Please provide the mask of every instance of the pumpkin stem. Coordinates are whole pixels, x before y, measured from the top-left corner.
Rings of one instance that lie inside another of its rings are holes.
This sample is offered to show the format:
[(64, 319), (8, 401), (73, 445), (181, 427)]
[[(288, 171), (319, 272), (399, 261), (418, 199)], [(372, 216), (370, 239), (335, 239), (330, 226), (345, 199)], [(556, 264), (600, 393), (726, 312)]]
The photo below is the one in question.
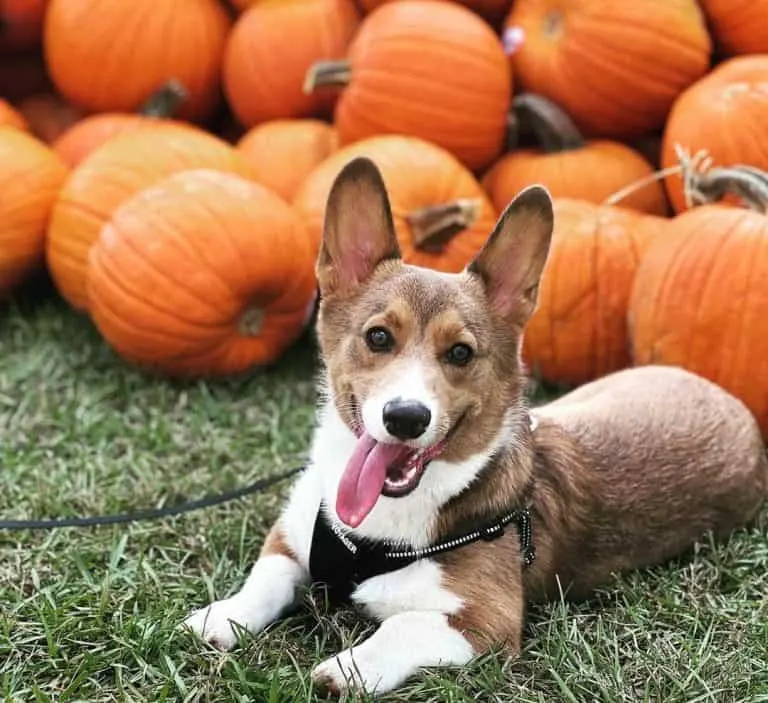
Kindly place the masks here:
[(245, 336), (250, 336), (254, 337), (260, 334), (263, 324), (265, 315), (262, 308), (255, 306), (251, 306), (244, 311), (240, 318), (238, 325), (238, 329), (239, 333)]
[(302, 87), (304, 94), (311, 94), (319, 87), (344, 87), (350, 83), (352, 72), (351, 67), (348, 61), (344, 60), (321, 60), (313, 64), (308, 70)]
[(415, 247), (425, 252), (440, 253), (448, 242), (458, 233), (470, 227), (477, 219), (480, 213), (481, 201), (477, 198), (463, 198), (444, 204), (424, 207), (408, 213), (405, 218), (410, 226)]
[(547, 153), (554, 153), (582, 148), (587, 144), (575, 124), (565, 111), (545, 97), (531, 93), (523, 93), (512, 100), (512, 112), (509, 119), (508, 141), (512, 142), (513, 148), (518, 144), (521, 134), (527, 133), (532, 134), (543, 151)]
[(151, 95), (140, 109), (138, 113), (144, 116), (154, 118), (166, 118), (174, 116), (179, 108), (188, 97), (189, 93), (183, 84), (175, 79), (171, 79), (160, 87), (155, 93)]

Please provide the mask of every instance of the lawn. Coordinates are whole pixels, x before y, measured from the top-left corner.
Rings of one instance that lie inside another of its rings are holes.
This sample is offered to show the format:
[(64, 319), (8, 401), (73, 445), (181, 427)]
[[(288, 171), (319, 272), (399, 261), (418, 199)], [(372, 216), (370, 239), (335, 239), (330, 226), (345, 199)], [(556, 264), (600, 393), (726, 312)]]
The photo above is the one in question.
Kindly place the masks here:
[[(307, 592), (303, 609), (231, 653), (216, 653), (175, 628), (190, 609), (238, 588), (287, 489), (283, 483), (264, 494), (171, 519), (108, 527), (0, 534), (0, 697), (5, 701), (312, 701), (308, 676), (312, 663), (364, 637), (374, 626), (350, 610), (328, 611), (319, 592)], [(276, 368), (234, 380), (181, 384), (148, 378), (123, 364), (100, 339), (86, 318), (75, 314), (49, 293), (33, 296), (0, 312), (0, 517), (11, 518), (101, 514), (169, 503), (239, 486), (302, 462), (313, 422), (315, 348), (308, 334)], [(490, 654), (463, 670), (427, 672), (384, 701), (695, 701), (768, 702), (768, 509), (755, 526), (738, 533), (724, 546), (705, 542), (678, 563), (627, 575), (589, 604), (556, 603), (530, 612), (522, 661), (504, 661)]]

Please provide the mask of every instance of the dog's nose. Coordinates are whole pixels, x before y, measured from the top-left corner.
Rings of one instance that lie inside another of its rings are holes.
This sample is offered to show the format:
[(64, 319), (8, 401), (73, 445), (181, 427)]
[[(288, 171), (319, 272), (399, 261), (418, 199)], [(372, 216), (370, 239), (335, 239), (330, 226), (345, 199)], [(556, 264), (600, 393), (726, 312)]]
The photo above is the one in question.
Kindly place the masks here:
[(383, 409), (383, 421), (386, 429), (393, 436), (401, 440), (415, 439), (423, 434), (431, 421), (431, 413), (428, 407), (418, 401), (412, 400), (403, 400), (399, 398), (386, 403)]

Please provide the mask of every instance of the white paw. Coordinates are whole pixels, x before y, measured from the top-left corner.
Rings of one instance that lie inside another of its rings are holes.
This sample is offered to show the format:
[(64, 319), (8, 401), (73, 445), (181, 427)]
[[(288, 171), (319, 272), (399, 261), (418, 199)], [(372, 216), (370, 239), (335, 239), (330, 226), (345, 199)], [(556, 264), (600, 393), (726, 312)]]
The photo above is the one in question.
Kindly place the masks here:
[(197, 635), (216, 648), (225, 651), (230, 650), (238, 641), (238, 630), (242, 628), (248, 629), (248, 611), (234, 597), (214, 602), (210, 605), (195, 611), (183, 622), (183, 626), (189, 628)]
[(367, 693), (382, 693), (388, 688), (383, 680), (384, 672), (380, 671), (374, 662), (370, 661), (356, 649), (348, 649), (314, 667), (311, 675), (313, 683), (318, 690), (338, 696), (344, 693), (354, 690), (363, 691)]

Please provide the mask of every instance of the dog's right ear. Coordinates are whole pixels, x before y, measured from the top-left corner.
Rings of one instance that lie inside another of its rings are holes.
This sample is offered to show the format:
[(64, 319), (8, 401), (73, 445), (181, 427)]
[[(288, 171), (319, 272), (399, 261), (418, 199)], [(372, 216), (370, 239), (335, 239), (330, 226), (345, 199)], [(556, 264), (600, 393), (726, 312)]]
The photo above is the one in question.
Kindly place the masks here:
[(383, 260), (400, 258), (388, 195), (381, 173), (372, 160), (364, 157), (358, 157), (347, 163), (336, 177), (326, 205), (323, 238), (316, 266), (316, 270), (321, 296), (349, 292), (368, 278)]

